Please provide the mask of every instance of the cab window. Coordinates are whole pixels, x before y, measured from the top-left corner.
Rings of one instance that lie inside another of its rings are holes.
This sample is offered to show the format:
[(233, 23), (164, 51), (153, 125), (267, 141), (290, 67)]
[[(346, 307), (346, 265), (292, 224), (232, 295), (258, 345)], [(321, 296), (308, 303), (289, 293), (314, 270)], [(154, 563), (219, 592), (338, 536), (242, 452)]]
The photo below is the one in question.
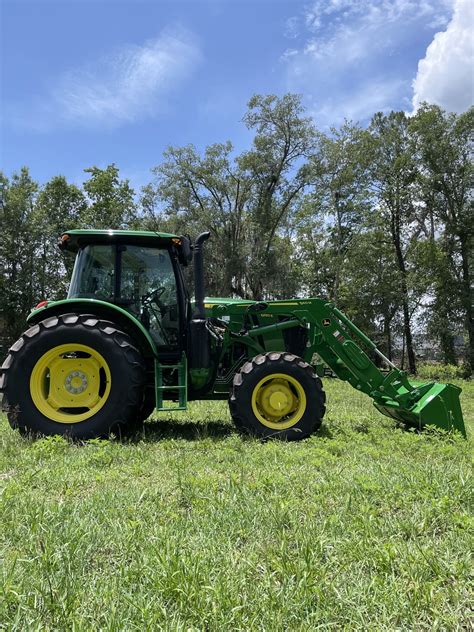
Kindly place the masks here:
[(78, 253), (68, 296), (70, 298), (92, 298), (114, 303), (129, 311), (147, 327), (158, 346), (172, 348), (178, 345), (179, 323), (178, 299), (175, 274), (169, 251), (165, 249), (128, 245), (89, 245), (82, 249)]

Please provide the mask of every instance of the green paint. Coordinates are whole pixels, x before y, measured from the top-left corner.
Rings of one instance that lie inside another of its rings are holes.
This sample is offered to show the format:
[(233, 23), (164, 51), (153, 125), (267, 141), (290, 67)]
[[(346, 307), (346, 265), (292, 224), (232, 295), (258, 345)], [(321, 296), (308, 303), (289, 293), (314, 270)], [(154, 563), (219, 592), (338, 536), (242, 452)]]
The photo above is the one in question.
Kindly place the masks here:
[[(234, 372), (240, 369), (242, 363), (261, 353), (298, 348), (298, 355), (313, 365), (319, 374), (323, 374), (323, 364), (313, 362), (316, 353), (336, 376), (370, 397), (380, 412), (398, 421), (420, 428), (430, 424), (446, 430), (455, 429), (466, 435), (459, 399), (460, 389), (450, 384), (420, 383), (408, 379), (405, 373), (392, 365), (388, 373), (381, 371), (363, 349), (381, 355), (374, 343), (332, 304), (317, 298), (283, 300), (264, 302), (237, 299), (207, 297), (204, 302), (207, 317), (215, 318), (222, 333), (210, 337), (211, 368), (188, 368), (185, 352), (178, 363), (168, 364), (160, 361), (159, 352), (149, 332), (135, 316), (117, 305), (94, 299), (71, 299), (53, 302), (31, 313), (27, 322), (34, 323), (50, 315), (70, 311), (81, 313), (110, 312), (110, 320), (125, 318), (130, 331), (139, 337), (154, 358), (156, 406), (158, 410), (171, 410), (164, 405), (166, 394), (179, 401), (173, 410), (186, 410), (188, 395), (188, 379), (196, 398), (204, 399), (224, 396), (231, 386)], [(105, 240), (130, 242), (141, 241), (147, 245), (158, 240), (176, 240), (176, 235), (143, 231), (69, 230), (68, 249), (76, 249), (81, 245)], [(216, 380), (212, 379), (217, 365), (222, 369)]]
[[(233, 334), (228, 340), (228, 344), (250, 339), (263, 341), (265, 351), (279, 351), (274, 338), (284, 330), (302, 326), (308, 328), (308, 342), (302, 357), (312, 363), (313, 354), (318, 354), (339, 379), (349, 382), (353, 387), (371, 397), (380, 412), (396, 420), (418, 428), (431, 425), (447, 430), (457, 429), (465, 437), (466, 432), (459, 400), (460, 389), (450, 384), (428, 383), (424, 384), (409, 380), (405, 372), (392, 367), (388, 374), (381, 371), (359, 345), (361, 343), (373, 351), (377, 350), (376, 345), (333, 305), (317, 298), (268, 302), (265, 310), (257, 313), (256, 317), (261, 324), (252, 326), (245, 334)], [(233, 301), (225, 302), (207, 299), (209, 315), (228, 319), (230, 329), (235, 332), (241, 331), (247, 309), (251, 302)], [(270, 316), (287, 319), (267, 325)], [(323, 369), (319, 363), (315, 368), (321, 376)]]
[(129, 243), (136, 241), (144, 241), (148, 242), (155, 241), (169, 241), (172, 239), (179, 239), (178, 235), (167, 233), (148, 231), (105, 230), (72, 230), (64, 233), (62, 240), (67, 236), (70, 237), (65, 241), (67, 250), (74, 252), (81, 246), (91, 243), (107, 243), (110, 239), (110, 243), (115, 243), (122, 240)]
[(155, 344), (149, 332), (138, 319), (134, 317), (131, 313), (112, 303), (90, 298), (79, 298), (77, 299), (66, 299), (59, 301), (51, 301), (44, 307), (32, 311), (27, 318), (28, 324), (34, 324), (52, 315), (69, 312), (80, 313), (94, 313), (94, 307), (98, 307), (103, 311), (107, 310), (110, 311), (110, 318), (113, 319), (116, 314), (126, 318), (132, 328), (138, 331), (148, 343), (152, 355), (157, 356), (158, 352)]
[[(180, 362), (176, 364), (164, 364), (155, 359), (155, 383), (156, 409), (160, 411), (178, 411), (187, 409), (187, 358), (183, 352)], [(165, 406), (164, 403), (166, 394), (170, 395), (177, 400), (177, 405)]]
[(205, 387), (205, 386), (209, 380), (210, 376), (210, 369), (204, 368), (199, 368), (195, 369), (190, 369), (189, 371), (190, 377), (190, 381), (192, 385), (195, 390), (200, 390)]

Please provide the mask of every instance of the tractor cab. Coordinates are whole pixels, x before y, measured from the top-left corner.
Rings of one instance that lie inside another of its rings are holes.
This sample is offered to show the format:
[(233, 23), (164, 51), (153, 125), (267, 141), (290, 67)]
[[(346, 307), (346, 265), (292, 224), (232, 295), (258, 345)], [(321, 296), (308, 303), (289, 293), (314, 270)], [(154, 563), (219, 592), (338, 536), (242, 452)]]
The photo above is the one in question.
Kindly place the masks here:
[(114, 304), (132, 314), (149, 332), (158, 349), (167, 352), (180, 351), (182, 334), (188, 317), (188, 297), (184, 287), (180, 263), (186, 265), (190, 259), (190, 244), (187, 238), (168, 234), (137, 231), (89, 231), (82, 230), (66, 232), (61, 241), (61, 248), (77, 253), (67, 299), (90, 299)]

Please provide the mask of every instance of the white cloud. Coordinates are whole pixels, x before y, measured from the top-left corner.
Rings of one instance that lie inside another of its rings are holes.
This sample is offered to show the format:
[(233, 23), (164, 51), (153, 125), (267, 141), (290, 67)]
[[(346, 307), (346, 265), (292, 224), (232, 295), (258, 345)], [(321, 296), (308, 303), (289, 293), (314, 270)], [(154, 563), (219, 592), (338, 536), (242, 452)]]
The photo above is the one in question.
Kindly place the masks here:
[(391, 52), (402, 41), (409, 28), (416, 23), (418, 28), (428, 27), (433, 23), (447, 25), (451, 11), (451, 0), (380, 0), (376, 3), (371, 0), (316, 0), (306, 12), (306, 23), (313, 34), (306, 44), (305, 53), (337, 65), (355, 62), (381, 54), (385, 50)]
[(297, 49), (287, 48), (283, 53), (281, 57), (282, 60), (286, 60), (296, 55), (298, 55), (298, 51)]
[(284, 35), (291, 39), (298, 37), (299, 31), (299, 21), (298, 17), (294, 16), (289, 18), (285, 21)]
[(454, 14), (445, 31), (436, 33), (433, 40), (427, 49), (425, 57), (419, 61), (417, 74), (413, 84), (413, 107), (414, 111), (418, 108), (421, 102), (425, 101), (439, 105), (449, 111), (462, 112), (471, 106), (474, 102), (474, 69), (473, 65), (474, 55), (473, 35), (474, 19), (474, 5), (471, 0), (456, 0)]
[(46, 130), (59, 125), (70, 127), (92, 127), (101, 126), (112, 127), (155, 115), (163, 109), (172, 90), (190, 75), (200, 58), (200, 51), (192, 36), (187, 32), (175, 29), (162, 32), (157, 38), (146, 42), (142, 45), (128, 46), (117, 52), (99, 59), (94, 64), (71, 70), (58, 78), (55, 85), (46, 96), (40, 97), (32, 107), (16, 108), (16, 123), (39, 130)]
[(365, 119), (378, 110), (382, 111), (396, 107), (409, 108), (411, 95), (410, 84), (413, 70), (408, 70), (405, 61), (413, 44), (413, 39), (420, 30), (432, 30), (448, 23), (452, 13), (452, 0), (335, 0), (314, 0), (306, 9), (300, 21), (305, 25), (305, 31), (281, 57), (286, 69), (287, 89), (308, 95), (315, 113), (319, 113), (319, 123), (323, 125), (337, 124), (345, 118)]
[[(446, 23), (446, 12), (451, 10), (453, 0), (379, 0), (375, 2), (371, 0), (314, 0), (312, 4), (306, 9), (305, 18), (306, 25), (313, 31), (321, 30), (323, 26), (323, 18), (331, 17), (336, 18), (332, 24), (334, 28), (345, 21), (363, 19), (364, 23), (381, 25), (397, 22), (401, 19), (408, 20), (418, 19), (422, 17), (430, 21), (427, 26), (434, 20), (437, 24)], [(328, 23), (324, 22), (324, 29)]]

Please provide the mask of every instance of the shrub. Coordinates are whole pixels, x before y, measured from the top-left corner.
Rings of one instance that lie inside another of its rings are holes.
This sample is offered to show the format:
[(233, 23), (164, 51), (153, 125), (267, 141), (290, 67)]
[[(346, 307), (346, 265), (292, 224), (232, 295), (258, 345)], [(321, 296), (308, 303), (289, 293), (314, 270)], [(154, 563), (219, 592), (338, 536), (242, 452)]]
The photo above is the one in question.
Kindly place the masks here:
[(418, 377), (430, 380), (439, 380), (444, 381), (456, 379), (463, 379), (467, 377), (467, 367), (464, 365), (458, 365), (436, 363), (418, 364), (417, 371)]

